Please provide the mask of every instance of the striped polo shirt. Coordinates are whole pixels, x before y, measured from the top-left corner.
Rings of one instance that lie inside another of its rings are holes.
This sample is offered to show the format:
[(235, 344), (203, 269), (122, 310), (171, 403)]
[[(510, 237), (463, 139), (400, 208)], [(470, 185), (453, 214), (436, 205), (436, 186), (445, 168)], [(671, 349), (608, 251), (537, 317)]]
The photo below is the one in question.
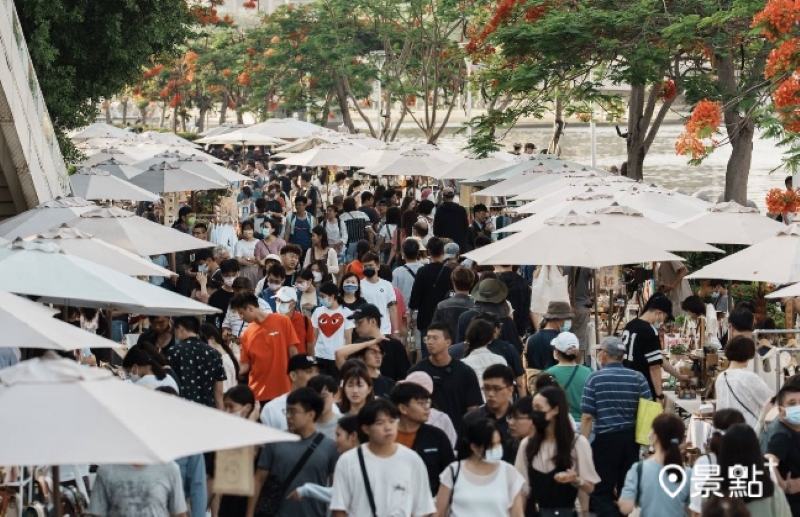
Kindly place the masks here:
[(600, 434), (623, 431), (629, 431), (635, 429), (639, 397), (651, 398), (651, 392), (646, 379), (640, 372), (626, 368), (620, 363), (610, 363), (599, 370), (591, 373), (587, 378), (581, 401), (581, 412), (594, 417), (594, 434)]

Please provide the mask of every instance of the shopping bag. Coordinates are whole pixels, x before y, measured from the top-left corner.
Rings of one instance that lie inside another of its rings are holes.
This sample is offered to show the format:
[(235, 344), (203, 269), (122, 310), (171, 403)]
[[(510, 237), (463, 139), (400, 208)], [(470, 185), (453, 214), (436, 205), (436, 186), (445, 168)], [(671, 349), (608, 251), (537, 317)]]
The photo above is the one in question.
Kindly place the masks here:
[(245, 446), (216, 452), (215, 473), (212, 492), (219, 494), (251, 496), (255, 490), (253, 472), (255, 450), (253, 446)]
[(557, 266), (539, 266), (532, 282), (531, 307), (531, 311), (535, 313), (547, 313), (548, 304), (552, 301), (557, 301), (570, 302), (566, 276), (565, 278)]
[(658, 402), (640, 397), (638, 405), (635, 432), (635, 438), (637, 443), (644, 446), (650, 445), (649, 437), (654, 419), (663, 412), (663, 406)]

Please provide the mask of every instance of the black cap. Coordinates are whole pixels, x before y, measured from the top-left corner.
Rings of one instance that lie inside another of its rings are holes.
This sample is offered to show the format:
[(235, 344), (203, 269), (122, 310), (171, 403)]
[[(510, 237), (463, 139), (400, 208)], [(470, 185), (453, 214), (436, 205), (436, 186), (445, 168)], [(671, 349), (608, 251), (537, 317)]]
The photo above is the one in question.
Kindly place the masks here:
[(308, 370), (318, 365), (314, 357), (307, 355), (301, 354), (297, 354), (290, 358), (288, 364), (287, 373), (300, 370)]
[(654, 309), (664, 312), (668, 315), (669, 320), (673, 319), (673, 314), (672, 312), (673, 308), (672, 301), (666, 296), (660, 293), (656, 293), (647, 302), (644, 308), (644, 312)]
[(375, 305), (371, 304), (364, 304), (354, 311), (352, 315), (347, 318), (350, 320), (356, 320), (364, 318), (374, 318), (380, 320), (382, 316), (380, 311)]

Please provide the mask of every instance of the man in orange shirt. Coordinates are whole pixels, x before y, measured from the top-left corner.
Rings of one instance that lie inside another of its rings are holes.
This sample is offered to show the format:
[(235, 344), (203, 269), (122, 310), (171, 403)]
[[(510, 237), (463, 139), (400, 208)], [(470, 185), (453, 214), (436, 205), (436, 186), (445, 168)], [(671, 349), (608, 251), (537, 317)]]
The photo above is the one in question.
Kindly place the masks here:
[(298, 299), (298, 291), (293, 287), (281, 287), (273, 297), (276, 302), (276, 312), (289, 318), (291, 321), (298, 339), (297, 353), (311, 356), (315, 356), (314, 349), (314, 336), (313, 327), (310, 319), (301, 312), (296, 310)]
[(241, 336), (240, 375), (248, 375), (248, 385), (253, 390), (256, 399), (263, 404), (290, 391), (291, 385), (286, 373), (290, 357), (297, 354), (300, 343), (290, 319), (282, 314), (267, 313), (260, 309), (257, 297), (248, 291), (234, 296), (231, 302), (231, 309), (237, 312), (248, 327)]

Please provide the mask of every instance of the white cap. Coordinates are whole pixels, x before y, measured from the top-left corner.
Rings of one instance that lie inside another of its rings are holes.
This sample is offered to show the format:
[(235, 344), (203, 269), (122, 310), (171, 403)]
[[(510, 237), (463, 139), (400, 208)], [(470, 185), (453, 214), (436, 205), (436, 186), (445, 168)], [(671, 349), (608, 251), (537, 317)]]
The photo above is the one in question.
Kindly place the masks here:
[(284, 286), (279, 289), (273, 297), (273, 298), (278, 300), (282, 302), (286, 302), (297, 301), (297, 291), (292, 287)]
[(579, 350), (579, 341), (576, 335), (570, 332), (561, 332), (558, 336), (551, 341), (551, 345), (559, 351), (567, 355), (577, 355)]

